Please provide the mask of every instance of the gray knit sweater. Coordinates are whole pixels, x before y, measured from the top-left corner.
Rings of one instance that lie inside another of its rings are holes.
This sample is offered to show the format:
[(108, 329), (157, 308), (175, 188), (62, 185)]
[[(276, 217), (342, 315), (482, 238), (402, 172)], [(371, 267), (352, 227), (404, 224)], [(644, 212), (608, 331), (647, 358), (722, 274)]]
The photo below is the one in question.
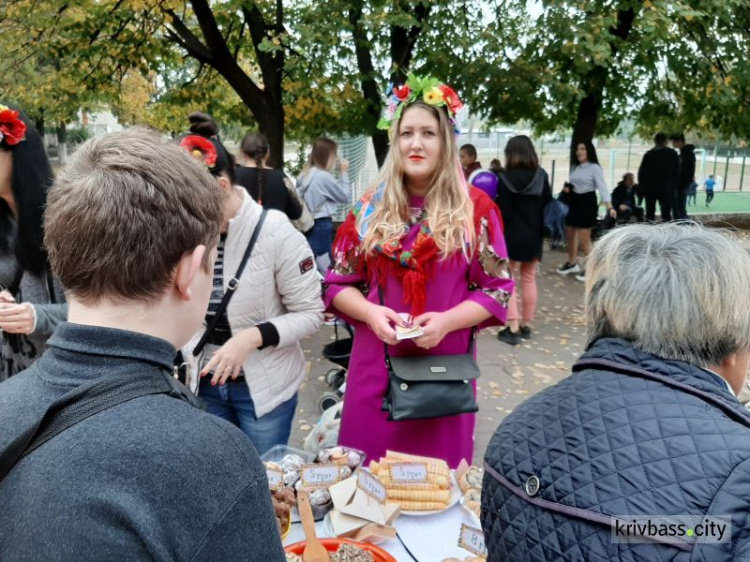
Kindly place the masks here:
[[(53, 295), (50, 294), (45, 276), (25, 271), (15, 295), (18, 302), (29, 302), (33, 304), (36, 315), (36, 326), (34, 332), (28, 335), (3, 333), (2, 344), (2, 364), (0, 368), (0, 382), (26, 369), (40, 357), (46, 348), (46, 343), (59, 323), (67, 318), (67, 307), (61, 285), (56, 278), (53, 282)], [(0, 286), (5, 289), (12, 285), (19, 265), (12, 251), (0, 254)]]

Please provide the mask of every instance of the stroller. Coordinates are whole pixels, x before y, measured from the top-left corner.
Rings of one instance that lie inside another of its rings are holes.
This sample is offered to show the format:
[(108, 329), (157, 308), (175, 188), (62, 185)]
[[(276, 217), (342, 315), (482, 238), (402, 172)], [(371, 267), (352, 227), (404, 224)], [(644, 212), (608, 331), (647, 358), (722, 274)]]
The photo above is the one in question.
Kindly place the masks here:
[(547, 204), (544, 210), (544, 227), (550, 237), (550, 248), (554, 249), (563, 247), (565, 243), (565, 219), (568, 213), (568, 206), (561, 200), (562, 192), (558, 198), (554, 199)]
[[(330, 389), (322, 394), (318, 403), (320, 411), (323, 412), (342, 401), (346, 383), (346, 377), (353, 341), (353, 329), (349, 324), (337, 321), (334, 327), (335, 341), (325, 345), (322, 352), (323, 357), (340, 367), (327, 370), (325, 376), (325, 380)], [(343, 326), (346, 332), (348, 332), (348, 337), (339, 338), (339, 326)]]

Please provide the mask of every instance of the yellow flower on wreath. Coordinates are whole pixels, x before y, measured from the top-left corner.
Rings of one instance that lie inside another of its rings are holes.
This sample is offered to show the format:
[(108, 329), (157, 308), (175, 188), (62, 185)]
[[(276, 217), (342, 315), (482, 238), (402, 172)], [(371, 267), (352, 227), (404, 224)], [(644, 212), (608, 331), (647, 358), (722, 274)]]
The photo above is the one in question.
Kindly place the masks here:
[(435, 87), (430, 90), (424, 93), (423, 98), (424, 102), (430, 105), (438, 105), (444, 102), (444, 94), (441, 90)]

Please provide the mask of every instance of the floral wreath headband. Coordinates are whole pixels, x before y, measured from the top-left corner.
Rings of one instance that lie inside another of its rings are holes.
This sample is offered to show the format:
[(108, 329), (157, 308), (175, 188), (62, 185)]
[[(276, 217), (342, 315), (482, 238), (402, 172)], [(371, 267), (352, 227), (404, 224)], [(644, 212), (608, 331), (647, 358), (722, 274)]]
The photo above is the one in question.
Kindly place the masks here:
[(400, 86), (395, 86), (391, 84), (386, 92), (388, 99), (384, 114), (378, 124), (378, 128), (386, 130), (390, 128), (394, 120), (400, 119), (405, 106), (420, 100), (429, 105), (437, 107), (445, 107), (456, 134), (459, 134), (457, 115), (463, 104), (454, 90), (434, 77), (428, 76), (421, 78), (413, 74), (409, 74), (406, 83)]
[(198, 135), (187, 135), (180, 140), (179, 146), (184, 149), (192, 156), (207, 166), (209, 172), (215, 171), (218, 154), (215, 146), (210, 140)]
[(27, 128), (25, 123), (21, 120), (19, 112), (0, 104), (0, 147), (10, 148), (15, 146), (26, 139), (25, 135)]

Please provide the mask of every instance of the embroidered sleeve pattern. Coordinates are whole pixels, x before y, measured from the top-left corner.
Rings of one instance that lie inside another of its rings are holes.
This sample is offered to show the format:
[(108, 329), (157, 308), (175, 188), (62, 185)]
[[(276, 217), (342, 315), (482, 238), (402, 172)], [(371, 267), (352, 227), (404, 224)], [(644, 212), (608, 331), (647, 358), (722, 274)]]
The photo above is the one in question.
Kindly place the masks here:
[(485, 216), (481, 221), (480, 235), (478, 241), (478, 258), (483, 270), (487, 276), (510, 280), (511, 276), (508, 259), (499, 255), (489, 240), (488, 231), (488, 221)]

